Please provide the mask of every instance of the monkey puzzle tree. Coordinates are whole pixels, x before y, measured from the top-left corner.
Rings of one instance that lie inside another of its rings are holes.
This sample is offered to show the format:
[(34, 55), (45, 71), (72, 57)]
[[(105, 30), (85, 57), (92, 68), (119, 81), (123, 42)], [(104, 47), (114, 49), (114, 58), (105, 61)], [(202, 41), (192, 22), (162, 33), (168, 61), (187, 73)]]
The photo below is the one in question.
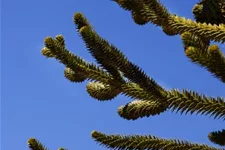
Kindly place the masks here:
[[(200, 115), (204, 115), (218, 119), (225, 120), (225, 100), (221, 97), (209, 97), (190, 90), (178, 90), (174, 89), (170, 90), (166, 90), (158, 84), (153, 79), (146, 75), (142, 69), (128, 60), (119, 49), (98, 35), (86, 18), (80, 13), (74, 14), (74, 23), (76, 24), (77, 30), (84, 42), (88, 50), (95, 59), (98, 65), (87, 62), (78, 56), (72, 53), (66, 48), (64, 39), (62, 35), (58, 35), (54, 38), (48, 37), (44, 40), (45, 46), (42, 50), (42, 54), (49, 58), (54, 58), (66, 66), (64, 73), (66, 78), (73, 82), (79, 83), (87, 80), (91, 81), (87, 85), (86, 89), (90, 96), (101, 101), (111, 100), (121, 93), (135, 100), (125, 105), (118, 108), (118, 114), (122, 117), (128, 120), (134, 120), (143, 117), (155, 116), (168, 110), (187, 114), (187, 113)], [(188, 19), (169, 13), (165, 7), (157, 0), (113, 0), (117, 3), (124, 9), (131, 12), (132, 18), (136, 24), (143, 25), (149, 22), (161, 27), (164, 33), (170, 36), (180, 35), (183, 43), (186, 56), (193, 62), (209, 71), (214, 77), (218, 78), (221, 82), (225, 83), (225, 58), (219, 47), (215, 42), (224, 44), (225, 40), (225, 0), (202, 0), (193, 7), (193, 13), (195, 17), (195, 21)], [(91, 134), (94, 140), (108, 148), (119, 149), (137, 149), (142, 150), (146, 149), (159, 150), (216, 150), (217, 148), (206, 145), (190, 143), (190, 142), (172, 139), (164, 139), (150, 135), (148, 136), (134, 135), (130, 136), (114, 135), (108, 135), (94, 130)], [(225, 128), (218, 131), (213, 131), (207, 136), (212, 142), (221, 146), (225, 146)], [(29, 147), (33, 150), (47, 150), (38, 140), (32, 138), (28, 140)]]

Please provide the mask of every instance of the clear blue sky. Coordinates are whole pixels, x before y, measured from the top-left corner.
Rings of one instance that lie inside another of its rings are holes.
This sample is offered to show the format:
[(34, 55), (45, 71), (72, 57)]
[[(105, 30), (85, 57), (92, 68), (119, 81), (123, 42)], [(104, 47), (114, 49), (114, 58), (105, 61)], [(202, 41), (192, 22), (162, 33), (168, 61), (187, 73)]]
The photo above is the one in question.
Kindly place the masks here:
[[(146, 73), (157, 81), (166, 88), (191, 89), (210, 96), (225, 96), (225, 85), (221, 83), (218, 79), (212, 77), (206, 70), (191, 63), (185, 55), (179, 36), (170, 37), (165, 35), (161, 30), (153, 25), (149, 24), (142, 27), (135, 24), (132, 20), (129, 12), (123, 10), (115, 3), (109, 0), (67, 0), (63, 1), (55, 0), (40, 0), (36, 1), (26, 0), (3, 0), (1, 7), (1, 26), (1, 51), (1, 84), (2, 88), (1, 103), (1, 146), (2, 150), (28, 150), (27, 143), (28, 138), (33, 137), (38, 139), (51, 150), (55, 150), (60, 147), (68, 148), (69, 150), (90, 149), (97, 149), (102, 150), (106, 148), (100, 146), (91, 139), (90, 134), (93, 129), (110, 134), (149, 134), (165, 138), (175, 138), (208, 144), (212, 145), (207, 138), (208, 133), (212, 131), (222, 129), (225, 125), (222, 120), (215, 120), (206, 116), (195, 116), (175, 114), (169, 111), (159, 116), (139, 119), (135, 121), (128, 121), (121, 118), (117, 113), (117, 109), (120, 105), (124, 105), (131, 100), (123, 96), (119, 96), (110, 102), (99, 102), (88, 95), (85, 89), (86, 83), (78, 84), (71, 83), (63, 76), (64, 66), (53, 59), (46, 59), (40, 52), (43, 45), (43, 41), (46, 36), (55, 36), (58, 34), (63, 34), (65, 38), (68, 49), (85, 59), (89, 61), (93, 61), (93, 59), (85, 48), (83, 43), (75, 29), (72, 19), (74, 12), (82, 12), (89, 20), (100, 35), (115, 45), (132, 61), (144, 69)], [(193, 18), (191, 11), (193, 6), (198, 0), (188, 1), (183, 1), (177, 0), (169, 1), (163, 0), (163, 2), (172, 13), (177, 13), (181, 16), (185, 16), (189, 18)]]

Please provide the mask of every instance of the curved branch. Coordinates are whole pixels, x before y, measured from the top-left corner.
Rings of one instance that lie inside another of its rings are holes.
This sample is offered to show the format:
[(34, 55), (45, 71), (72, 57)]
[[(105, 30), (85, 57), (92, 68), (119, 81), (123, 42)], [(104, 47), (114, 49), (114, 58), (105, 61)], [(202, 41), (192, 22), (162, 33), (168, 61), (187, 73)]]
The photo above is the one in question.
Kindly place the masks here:
[(158, 115), (166, 110), (168, 106), (168, 104), (159, 102), (160, 101), (154, 100), (135, 100), (131, 102), (130, 102), (124, 106), (120, 106), (118, 110), (118, 114), (122, 117), (128, 120), (135, 120), (139, 118), (153, 116)]
[(187, 57), (189, 57), (191, 61), (205, 68), (210, 72), (217, 78), (223, 82), (225, 83), (225, 58), (224, 56), (217, 45), (210, 45), (207, 50), (197, 48), (190, 46), (186, 49), (185, 54), (186, 52)]
[(180, 34), (181, 34), (185, 32), (189, 32), (200, 37), (202, 37), (205, 39), (214, 40), (212, 41), (224, 43), (225, 41), (225, 26), (224, 24), (216, 25), (214, 23), (214, 25), (203, 23), (198, 23), (189, 19), (187, 19), (183, 17), (174, 16), (170, 16), (168, 22), (168, 27), (173, 30), (175, 30)]
[(89, 82), (86, 87), (86, 89), (90, 96), (98, 100), (103, 101), (107, 100), (111, 100), (117, 96), (119, 93), (120, 95), (121, 89), (117, 89), (119, 88), (113, 86), (113, 85), (106, 84), (99, 82)]
[(34, 138), (30, 138), (28, 141), (28, 145), (31, 150), (48, 150), (48, 148), (46, 147), (36, 139)]
[(192, 149), (199, 150), (218, 150), (217, 148), (206, 146), (208, 145), (198, 144), (194, 144), (186, 141), (176, 140), (172, 140), (164, 139), (153, 136), (147, 135), (149, 136), (131, 135), (124, 136), (118, 135), (106, 135), (103, 133), (97, 131), (93, 131), (91, 134), (92, 138), (94, 138), (94, 140), (102, 145), (106, 146), (108, 148), (114, 149), (114, 150), (118, 149), (123, 150), (131, 150), (138, 149), (142, 150), (146, 149), (159, 150), (172, 150), (170, 149), (179, 150), (188, 150)]
[(76, 55), (73, 54), (65, 48), (66, 47), (62, 45), (57, 41), (50, 37), (46, 37), (48, 38), (45, 38), (45, 44), (46, 48), (43, 49), (45, 49), (47, 48), (55, 58), (67, 67), (73, 70), (74, 72), (78, 72), (86, 75), (87, 77), (88, 75), (88, 79), (100, 81), (105, 83), (109, 83), (113, 81), (113, 80), (112, 76), (99, 67), (92, 63), (89, 63), (85, 61)]
[(220, 131), (215, 131), (210, 133), (208, 136), (208, 137), (210, 140), (211, 141), (216, 144), (220, 145), (221, 146), (225, 146), (225, 129), (224, 129)]
[[(152, 79), (146, 75), (142, 69), (130, 62), (117, 48), (112, 45), (110, 47), (112, 48), (108, 49), (94, 49), (90, 50), (91, 54), (92, 52), (95, 58), (96, 56), (96, 59), (101, 59), (101, 61), (114, 67), (121, 71), (123, 73), (125, 77), (134, 82), (140, 85), (144, 90), (149, 91), (153, 91), (156, 95), (161, 96), (163, 95), (164, 89), (160, 86)], [(85, 42), (88, 44), (92, 43), (93, 44), (98, 44), (104, 46), (104, 45), (108, 45), (109, 47), (109, 43), (101, 38), (98, 34), (93, 31), (90, 27), (85, 26), (80, 29), (80, 32)]]
[(180, 111), (182, 115), (185, 111), (186, 115), (189, 111), (192, 115), (195, 111), (197, 114), (201, 113), (201, 115), (207, 115), (214, 116), (214, 120), (216, 118), (221, 118), (225, 120), (225, 101), (224, 99), (219, 97), (217, 98), (206, 97), (205, 95), (199, 95), (198, 93), (190, 91), (184, 90), (182, 90), (182, 92), (177, 91), (179, 90), (172, 90), (168, 91), (167, 100), (167, 101), (169, 104), (169, 108), (173, 110), (171, 111)]
[[(169, 14), (165, 8), (156, 0), (148, 0), (144, 2), (140, 0), (115, 0), (120, 6), (127, 10), (132, 11), (130, 12), (139, 10), (140, 13), (144, 21), (147, 17), (151, 22), (161, 26), (166, 26), (168, 30), (169, 30), (171, 35), (176, 34), (181, 34), (185, 32), (189, 32), (193, 34), (208, 40), (212, 40), (212, 41), (224, 43), (225, 41), (225, 25), (223, 24), (215, 25), (217, 24), (198, 23), (200, 22), (192, 21), (191, 19), (187, 19), (183, 17), (180, 17), (176, 15)], [(152, 17), (152, 15), (156, 16), (157, 17)], [(146, 6), (146, 3), (150, 5)]]

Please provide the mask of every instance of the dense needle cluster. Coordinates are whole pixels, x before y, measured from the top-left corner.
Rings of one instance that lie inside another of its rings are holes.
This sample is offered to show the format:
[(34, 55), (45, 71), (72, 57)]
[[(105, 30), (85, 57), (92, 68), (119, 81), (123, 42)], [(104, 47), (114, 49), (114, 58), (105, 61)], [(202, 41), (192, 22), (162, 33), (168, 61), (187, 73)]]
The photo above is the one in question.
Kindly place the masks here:
[[(129, 60), (118, 48), (101, 37), (93, 28), (84, 15), (77, 12), (74, 16), (74, 21), (77, 31), (83, 40), (87, 49), (96, 60), (97, 64), (87, 62), (75, 54), (71, 53), (66, 47), (64, 37), (58, 34), (55, 38), (49, 37), (45, 38), (45, 46), (42, 50), (42, 54), (49, 58), (54, 58), (65, 65), (64, 75), (69, 81), (79, 83), (86, 80), (90, 81), (87, 85), (86, 90), (90, 96), (100, 101), (113, 100), (117, 95), (122, 94), (134, 100), (125, 105), (118, 108), (118, 114), (123, 118), (129, 120), (135, 120), (139, 118), (158, 115), (166, 111), (174, 111), (178, 113), (185, 113), (204, 115), (218, 119), (225, 120), (225, 101), (223, 97), (211, 97), (192, 91), (183, 89), (179, 90), (175, 89), (167, 90), (160, 86), (155, 80), (150, 77), (138, 66)], [(180, 35), (183, 42), (185, 55), (194, 63), (204, 68), (220, 81), (225, 83), (225, 57), (219, 47), (215, 42), (225, 44), (225, 0), (202, 0), (194, 6), (192, 10), (195, 17), (195, 21), (169, 13), (167, 9), (157, 0), (113, 0), (123, 9), (130, 12), (135, 23), (139, 25), (143, 25), (151, 23), (162, 28), (162, 31), (169, 36)], [(94, 130), (91, 134), (95, 141), (108, 148), (126, 150), (142, 150), (146, 149), (153, 150), (218, 150), (216, 148), (202, 144), (197, 144), (174, 139), (164, 139), (149, 135), (128, 135), (124, 136), (120, 135), (108, 135)], [(213, 131), (207, 136), (212, 142), (221, 146), (225, 146), (225, 128), (218, 131)], [(32, 138), (28, 140), (29, 148), (33, 150), (48, 150), (37, 140)], [(62, 148), (58, 150), (66, 150)]]

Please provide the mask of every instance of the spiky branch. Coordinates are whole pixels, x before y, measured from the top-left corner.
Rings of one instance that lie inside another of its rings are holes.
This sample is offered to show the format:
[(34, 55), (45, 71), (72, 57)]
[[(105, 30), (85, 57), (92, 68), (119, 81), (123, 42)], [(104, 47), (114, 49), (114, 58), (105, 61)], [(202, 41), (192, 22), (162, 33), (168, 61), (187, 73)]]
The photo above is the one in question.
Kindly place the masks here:
[(175, 140), (170, 140), (159, 138), (155, 136), (149, 136), (151, 135), (146, 136), (136, 135), (129, 135), (125, 136), (117, 135), (106, 135), (102, 133), (97, 131), (93, 131), (91, 135), (94, 139), (94, 140), (100, 144), (106, 146), (104, 147), (110, 148), (116, 150), (142, 150), (146, 149), (157, 150), (163, 149), (164, 150), (219, 150), (219, 149), (205, 145), (198, 144), (194, 144), (187, 141)]
[[(221, 97), (213, 98), (188, 90), (181, 91), (173, 89), (168, 91), (155, 82), (156, 81), (147, 75), (140, 67), (129, 61), (121, 51), (112, 44), (98, 35), (86, 18), (80, 13), (74, 14), (74, 21), (77, 30), (84, 42), (88, 50), (95, 59), (98, 65), (89, 63), (66, 49), (63, 36), (59, 35), (54, 38), (48, 37), (45, 40), (45, 46), (42, 50), (42, 54), (50, 58), (54, 58), (65, 65), (64, 76), (72, 82), (82, 82), (86, 80), (93, 81), (88, 83), (86, 89), (90, 96), (101, 101), (114, 99), (118, 94), (123, 94), (135, 100), (123, 106), (119, 107), (118, 114), (122, 117), (129, 120), (134, 120), (141, 117), (147, 117), (157, 115), (167, 110), (185, 113), (207, 115), (225, 120), (225, 100)], [(193, 62), (205, 68), (221, 81), (225, 83), (225, 58), (217, 45), (210, 45), (211, 41), (225, 43), (225, 0), (203, 0), (194, 6), (193, 11), (196, 21), (194, 21), (169, 13), (167, 9), (157, 0), (112, 0), (117, 3), (124, 9), (130, 11), (135, 22), (141, 26), (149, 22), (162, 27), (163, 32), (170, 36), (180, 34), (182, 39), (186, 55)], [(154, 136), (140, 136), (136, 135), (132, 136), (108, 135), (95, 131), (91, 135), (98, 142), (110, 148), (117, 149), (150, 149), (159, 150), (157, 149), (168, 150), (176, 149), (189, 150), (214, 150), (217, 149), (206, 145), (194, 144), (185, 141), (177, 140), (169, 140), (158, 138)], [(224, 137), (225, 129), (221, 131), (211, 132), (208, 137), (213, 142), (222, 146), (225, 145)], [(41, 143), (34, 139), (29, 139), (29, 147), (33, 150), (48, 150)]]
[[(124, 73), (125, 77), (134, 82), (133, 87), (134, 90), (129, 89), (132, 84), (128, 84), (124, 81), (118, 80), (114, 78), (113, 74), (108, 74), (96, 66), (92, 64), (90, 70), (86, 62), (77, 56), (70, 53), (63, 47), (58, 44), (58, 41), (53, 39), (49, 37), (45, 39), (45, 45), (54, 55), (59, 61), (68, 67), (73, 68), (72, 70), (75, 72), (80, 70), (80, 74), (85, 74), (89, 78), (91, 78), (101, 82), (102, 83), (93, 83), (88, 85), (87, 88), (88, 93), (93, 97), (100, 100), (107, 100), (112, 99), (120, 93), (122, 92), (134, 98), (158, 101), (158, 103), (162, 103), (164, 106), (162, 110), (163, 112), (167, 107), (174, 109), (185, 111), (193, 113), (194, 112), (204, 112), (207, 114), (211, 113), (215, 118), (220, 117), (224, 118), (225, 114), (224, 110), (225, 106), (225, 102), (222, 98), (218, 99), (213, 99), (203, 95), (203, 99), (195, 94), (195, 92), (191, 94), (186, 91), (180, 94), (178, 91), (167, 91), (159, 85), (151, 78), (146, 75), (140, 68), (129, 61), (115, 46), (111, 46), (109, 43), (94, 32), (90, 25), (82, 27), (80, 24), (88, 24), (86, 23), (78, 22), (79, 31), (86, 43), (89, 47), (89, 51), (94, 54), (93, 55), (99, 64), (103, 63), (113, 67)], [(75, 20), (87, 20), (86, 18), (78, 13), (74, 16)], [(77, 61), (74, 61), (73, 57), (77, 59)], [(136, 91), (136, 95), (132, 92), (132, 91)], [(95, 48), (97, 47), (102, 47), (102, 49)], [(81, 19), (76, 16), (82, 17)], [(90, 77), (88, 75), (89, 72)], [(102, 84), (102, 86), (98, 85)]]
[[(167, 27), (168, 31), (172, 35), (181, 34), (185, 32), (189, 32), (195, 35), (208, 39), (212, 40), (216, 42), (220, 42), (224, 43), (225, 41), (225, 25), (223, 24), (215, 25), (217, 24), (210, 24), (197, 22), (190, 20), (192, 19), (187, 19), (183, 17), (178, 17), (180, 16), (170, 14), (166, 9), (159, 1), (155, 0), (113, 0), (116, 2), (123, 8), (126, 10), (133, 12), (137, 12), (137, 13), (142, 20), (146, 20), (146, 23), (151, 21), (151, 22), (155, 24), (163, 27)], [(224, 5), (225, 2), (221, 3)]]
[(28, 141), (28, 145), (31, 150), (48, 150), (48, 148), (46, 147), (40, 142), (36, 139), (34, 138), (30, 138)]
[(218, 144), (222, 146), (225, 146), (225, 129), (224, 129), (220, 131), (215, 131), (210, 133), (208, 136), (208, 137), (210, 140), (211, 141), (216, 144)]

